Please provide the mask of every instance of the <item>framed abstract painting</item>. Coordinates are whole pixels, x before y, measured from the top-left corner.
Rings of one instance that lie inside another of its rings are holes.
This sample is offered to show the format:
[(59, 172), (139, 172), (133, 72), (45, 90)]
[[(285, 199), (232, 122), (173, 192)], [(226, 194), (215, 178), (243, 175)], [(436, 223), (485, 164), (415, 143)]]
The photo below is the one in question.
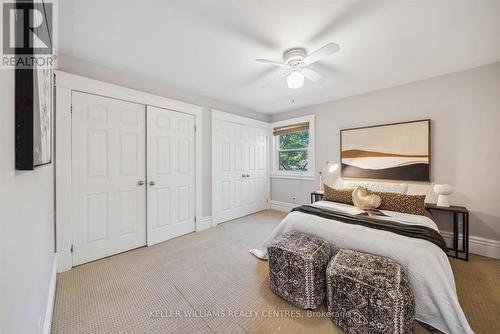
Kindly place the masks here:
[(431, 128), (431, 120), (422, 120), (348, 129), (340, 130), (341, 164), (341, 173), (342, 177), (420, 181), (427, 182), (431, 180), (431, 142), (430, 138)]
[[(35, 35), (40, 41), (35, 45), (28, 43), (23, 43), (23, 47), (16, 48), (15, 87), (15, 157), (17, 170), (32, 170), (52, 163), (53, 92), (53, 78), (51, 21), (47, 17), (52, 17), (51, 12), (52, 6), (42, 1), (24, 1), (17, 3), (16, 10), (21, 11), (30, 20), (40, 17), (41, 21), (37, 27), (26, 29), (34, 35), (28, 40), (33, 40)], [(16, 34), (24, 33), (26, 26), (16, 26)], [(35, 59), (32, 64), (24, 59)], [(37, 17), (35, 13), (41, 14)]]

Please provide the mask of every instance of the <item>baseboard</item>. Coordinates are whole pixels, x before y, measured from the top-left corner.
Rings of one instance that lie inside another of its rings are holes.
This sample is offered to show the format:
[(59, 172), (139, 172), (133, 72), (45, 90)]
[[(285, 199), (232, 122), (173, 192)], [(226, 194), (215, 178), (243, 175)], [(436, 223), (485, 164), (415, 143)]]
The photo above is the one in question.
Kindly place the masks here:
[(57, 262), (57, 257), (55, 254), (54, 258), (51, 276), (49, 283), (49, 287), (47, 301), (45, 316), (43, 324), (43, 334), (50, 334), (51, 332), (52, 320), (56, 289), (57, 273), (58, 269)]
[(57, 265), (57, 272), (59, 273), (67, 271), (71, 269), (72, 267), (72, 255), (71, 251), (67, 250), (69, 251), (60, 251), (55, 254)]
[(206, 217), (201, 217), (196, 223), (196, 230), (197, 232), (205, 230), (212, 227), (212, 217), (210, 216), (204, 216)]
[(290, 212), (292, 208), (293, 208), (299, 205), (297, 204), (290, 203), (286, 202), (283, 202), (272, 200), (269, 203), (269, 205), (270, 209), (285, 212)]
[[(500, 241), (493, 240), (475, 236), (469, 236), (469, 249), (470, 253), (484, 256), (492, 258), (500, 259)], [(280, 211), (285, 212), (290, 212), (290, 210), (299, 204), (296, 204), (271, 200), (269, 204), (271, 209)], [(452, 246), (452, 233), (447, 231), (441, 231), (441, 233), (446, 242), (448, 246)], [(462, 237), (459, 237), (459, 246), (462, 241)]]
[[(493, 240), (475, 236), (469, 236), (469, 249), (470, 253), (484, 256), (492, 258), (500, 259), (500, 241)], [(453, 233), (446, 231), (441, 231), (441, 234), (445, 240), (448, 246), (451, 247), (452, 245)], [(462, 243), (462, 238), (460, 235), (458, 241), (459, 243), (459, 247)]]

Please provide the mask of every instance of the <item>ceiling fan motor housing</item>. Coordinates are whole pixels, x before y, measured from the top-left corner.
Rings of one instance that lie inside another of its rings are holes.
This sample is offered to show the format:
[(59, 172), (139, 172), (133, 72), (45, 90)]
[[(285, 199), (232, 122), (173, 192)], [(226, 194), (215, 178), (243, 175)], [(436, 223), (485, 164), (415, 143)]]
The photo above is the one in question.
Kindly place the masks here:
[(302, 64), (302, 60), (305, 58), (307, 54), (305, 49), (303, 48), (293, 48), (286, 51), (285, 51), (283, 55), (284, 63), (291, 67), (293, 70), (298, 69), (299, 69)]

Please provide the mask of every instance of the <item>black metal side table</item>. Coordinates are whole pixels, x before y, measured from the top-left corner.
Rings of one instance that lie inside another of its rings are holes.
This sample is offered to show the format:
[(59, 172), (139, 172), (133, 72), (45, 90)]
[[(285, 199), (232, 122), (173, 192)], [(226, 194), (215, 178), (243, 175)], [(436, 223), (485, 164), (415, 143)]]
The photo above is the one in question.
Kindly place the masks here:
[[(426, 203), (425, 209), (430, 212), (433, 210), (440, 211), (449, 212), (453, 214), (453, 248), (447, 249), (453, 253), (449, 256), (463, 260), (468, 261), (469, 255), (469, 212), (467, 208), (460, 206), (441, 207), (434, 204)], [(459, 249), (459, 222), (463, 223), (462, 224), (462, 249)], [(459, 256), (459, 254), (463, 254), (463, 256)], [(459, 216), (462, 218), (459, 221)]]
[(311, 204), (317, 201), (322, 200), (322, 199), (324, 196), (324, 192), (322, 191), (313, 191), (315, 192), (311, 192)]

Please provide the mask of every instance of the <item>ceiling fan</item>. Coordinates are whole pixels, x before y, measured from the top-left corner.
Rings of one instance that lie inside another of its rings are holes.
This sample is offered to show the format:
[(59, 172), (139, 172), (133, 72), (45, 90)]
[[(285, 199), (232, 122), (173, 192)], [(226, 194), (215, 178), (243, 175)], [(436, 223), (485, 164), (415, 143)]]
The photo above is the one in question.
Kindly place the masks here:
[(319, 73), (307, 67), (308, 66), (318, 61), (339, 51), (340, 47), (336, 43), (330, 42), (308, 55), (304, 48), (291, 48), (283, 53), (283, 62), (264, 59), (256, 59), (256, 61), (276, 66), (284, 67), (286, 69), (280, 72), (271, 80), (266, 84), (263, 87), (267, 86), (271, 82), (281, 78), (286, 77), (288, 88), (295, 89), (302, 87), (304, 83), (304, 77), (314, 82), (320, 82), (324, 77)]

